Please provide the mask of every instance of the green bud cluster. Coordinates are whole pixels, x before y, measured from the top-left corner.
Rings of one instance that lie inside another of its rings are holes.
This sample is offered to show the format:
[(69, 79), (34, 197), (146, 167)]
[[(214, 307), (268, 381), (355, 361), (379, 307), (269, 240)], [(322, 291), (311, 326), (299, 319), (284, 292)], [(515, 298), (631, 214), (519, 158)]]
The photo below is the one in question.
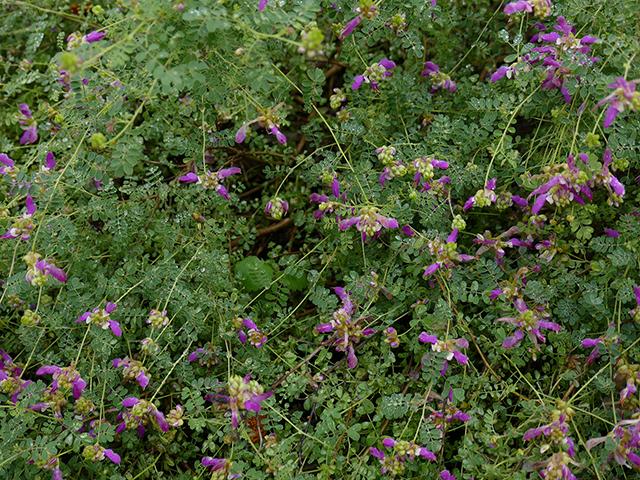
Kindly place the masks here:
[(334, 88), (334, 94), (330, 96), (330, 107), (335, 110), (339, 109), (342, 103), (346, 101), (346, 97), (342, 90), (338, 88)]
[(336, 117), (336, 118), (339, 123), (343, 123), (349, 121), (349, 120), (352, 115), (352, 113), (346, 110), (345, 110), (343, 106), (340, 111), (337, 112)]
[(394, 156), (396, 153), (396, 149), (392, 147), (383, 146), (376, 150), (378, 154), (378, 159), (386, 166), (392, 166), (394, 163)]
[(27, 308), (21, 318), (21, 325), (28, 327), (32, 327), (40, 324), (41, 320), (41, 316)]
[(74, 412), (78, 415), (84, 416), (89, 413), (95, 411), (95, 406), (93, 402), (82, 395), (80, 398), (75, 401), (75, 407)]
[(496, 209), (499, 211), (503, 211), (510, 207), (513, 203), (511, 199), (512, 195), (510, 192), (507, 192), (497, 197), (495, 203)]
[(168, 319), (165, 311), (161, 312), (156, 310), (151, 310), (150, 315), (147, 321), (147, 324), (151, 324), (151, 326), (157, 329), (168, 325)]
[(318, 55), (322, 55), (325, 53), (322, 49), (322, 43), (325, 37), (321, 30), (318, 27), (316, 22), (314, 21), (305, 26), (303, 31), (301, 32), (302, 42), (302, 47), (299, 48), (299, 53), (306, 53), (308, 57), (312, 58)]

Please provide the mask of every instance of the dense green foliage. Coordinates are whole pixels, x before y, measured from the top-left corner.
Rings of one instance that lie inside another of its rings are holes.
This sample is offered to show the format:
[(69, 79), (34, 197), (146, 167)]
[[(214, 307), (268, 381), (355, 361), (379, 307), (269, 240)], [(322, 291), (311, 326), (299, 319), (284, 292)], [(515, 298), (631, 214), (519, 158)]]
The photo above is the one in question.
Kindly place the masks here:
[(409, 478), (506, 479), (549, 478), (634, 478), (640, 471), (639, 331), (640, 313), (640, 202), (638, 141), (640, 94), (632, 89), (640, 75), (640, 8), (635, 0), (561, 0), (545, 11), (546, 0), (531, 0), (535, 10), (504, 14), (506, 2), (446, 0), (329, 1), (319, 0), (127, 0), (90, 3), (41, 0), (37, 2), (3, 1), (0, 29), (0, 136), (1, 184), (0, 301), (0, 477), (7, 478), (159, 479), (242, 478)]

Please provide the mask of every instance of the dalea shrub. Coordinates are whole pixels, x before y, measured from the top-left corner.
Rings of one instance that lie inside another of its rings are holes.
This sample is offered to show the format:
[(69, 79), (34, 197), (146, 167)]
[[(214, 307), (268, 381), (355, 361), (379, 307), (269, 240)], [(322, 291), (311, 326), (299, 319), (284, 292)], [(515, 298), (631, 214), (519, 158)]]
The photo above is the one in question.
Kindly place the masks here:
[(640, 127), (640, 8), (635, 0), (476, 2), (433, 0), (119, 0), (67, 2), (5, 0), (0, 28), (0, 178), (0, 477), (27, 479), (382, 479), (389, 478), (550, 480), (636, 478), (640, 470), (640, 204), (638, 134)]

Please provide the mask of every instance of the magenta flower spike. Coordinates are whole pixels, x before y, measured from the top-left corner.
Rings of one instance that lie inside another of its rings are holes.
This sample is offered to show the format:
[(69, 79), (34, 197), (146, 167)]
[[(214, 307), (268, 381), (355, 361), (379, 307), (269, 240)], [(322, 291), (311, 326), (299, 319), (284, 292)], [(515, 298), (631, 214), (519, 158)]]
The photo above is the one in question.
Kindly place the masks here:
[(342, 39), (353, 32), (356, 26), (357, 26), (362, 22), (363, 16), (359, 15), (354, 18), (348, 22), (344, 29), (340, 32), (339, 39), (343, 40)]
[(33, 143), (37, 142), (38, 138), (38, 133), (37, 124), (35, 120), (32, 115), (30, 108), (25, 104), (19, 104), (20, 112), (21, 112), (18, 118), (18, 122), (24, 131), (24, 133), (20, 140), (20, 144)]

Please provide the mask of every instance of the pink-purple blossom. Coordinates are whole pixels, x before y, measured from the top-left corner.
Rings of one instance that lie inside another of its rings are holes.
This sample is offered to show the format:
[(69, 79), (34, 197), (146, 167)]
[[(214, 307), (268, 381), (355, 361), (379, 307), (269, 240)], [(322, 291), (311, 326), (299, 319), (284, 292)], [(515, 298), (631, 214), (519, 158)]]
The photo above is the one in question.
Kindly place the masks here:
[(346, 293), (342, 287), (336, 287), (334, 290), (342, 301), (342, 305), (339, 309), (334, 311), (329, 323), (319, 325), (316, 330), (321, 333), (326, 333), (335, 331), (333, 344), (336, 345), (336, 351), (342, 352), (347, 351), (347, 357), (349, 368), (354, 369), (358, 362), (355, 352), (355, 346), (363, 336), (369, 336), (376, 332), (372, 329), (367, 327), (363, 330), (359, 319), (352, 319), (356, 306), (352, 301), (350, 296)]
[(44, 259), (36, 261), (32, 268), (27, 269), (26, 280), (33, 285), (45, 284), (49, 276), (50, 276), (61, 282), (66, 282), (67, 277), (65, 272), (54, 264)]
[(370, 447), (369, 452), (371, 455), (379, 459), (381, 466), (381, 473), (390, 473), (393, 478), (397, 475), (403, 473), (406, 467), (406, 462), (413, 461), (417, 455), (432, 461), (436, 461), (436, 457), (434, 453), (412, 442), (402, 440), (396, 441), (391, 438), (387, 437), (382, 442), (386, 448), (393, 448), (393, 452), (388, 458), (383, 451), (374, 447)]
[[(250, 318), (246, 318), (242, 320), (237, 316), (237, 320), (234, 320), (234, 323), (239, 320), (241, 320), (240, 326), (238, 330), (239, 339), (244, 345), (249, 339), (249, 344), (257, 348), (261, 347), (267, 340), (267, 336), (260, 330), (259, 330), (257, 326)], [(242, 326), (246, 327), (249, 330), (246, 334), (242, 328)]]
[(84, 38), (87, 43), (92, 43), (97, 42), (101, 40), (106, 36), (106, 32), (92, 31), (91, 33), (87, 34)]
[(495, 203), (497, 197), (494, 191), (497, 183), (497, 179), (493, 178), (487, 182), (485, 188), (477, 191), (476, 194), (468, 199), (463, 208), (464, 210), (468, 210), (473, 206), (483, 207), (488, 206)]
[(80, 322), (84, 321), (88, 324), (94, 324), (105, 330), (109, 327), (115, 335), (119, 337), (123, 334), (119, 322), (118, 322), (110, 318), (110, 314), (117, 309), (117, 305), (107, 301), (107, 305), (105, 309), (95, 308), (93, 311), (84, 313), (81, 317), (76, 320), (76, 322)]
[(20, 144), (33, 143), (37, 142), (38, 138), (38, 134), (37, 123), (33, 117), (30, 109), (28, 105), (24, 104), (19, 104), (20, 112), (21, 112), (18, 118), (18, 122), (23, 130), (24, 131), (23, 135), (20, 140)]
[(434, 93), (441, 88), (448, 89), (453, 94), (457, 88), (456, 82), (451, 79), (449, 75), (440, 72), (440, 67), (433, 62), (429, 61), (425, 63), (425, 69), (421, 73), (422, 76), (430, 78), (432, 86), (430, 93)]
[(547, 329), (555, 331), (559, 331), (563, 329), (557, 324), (547, 320), (551, 317), (544, 307), (537, 307), (533, 309), (529, 309), (522, 297), (515, 300), (514, 304), (519, 313), (519, 317), (501, 317), (495, 321), (505, 322), (519, 328), (513, 334), (504, 339), (503, 348), (511, 348), (521, 341), (526, 333), (535, 346), (536, 350), (538, 349), (538, 340), (544, 343), (546, 340), (542, 334), (540, 329)]
[(144, 390), (148, 384), (150, 380), (148, 371), (141, 362), (126, 357), (122, 359), (116, 359), (112, 362), (114, 368), (124, 367), (123, 374), (126, 380), (136, 380)]
[(179, 178), (180, 181), (191, 183), (202, 184), (205, 190), (208, 188), (213, 189), (227, 200), (230, 200), (226, 188), (219, 182), (222, 180), (234, 174), (240, 173), (241, 169), (237, 167), (231, 167), (233, 168), (223, 169), (215, 173), (208, 170), (204, 175), (198, 176), (196, 173), (190, 172), (186, 175)]
[(611, 125), (619, 113), (624, 112), (627, 108), (631, 111), (637, 112), (640, 108), (640, 92), (636, 91), (636, 80), (627, 81), (622, 77), (616, 77), (616, 82), (607, 86), (615, 91), (599, 102), (594, 109), (606, 103), (610, 103), (606, 111), (603, 127), (606, 128)]
[(504, 9), (504, 14), (511, 15), (519, 11), (524, 11), (529, 13), (533, 12), (538, 17), (543, 18), (548, 17), (551, 13), (551, 9), (552, 5), (550, 0), (521, 0), (507, 4)]
[(54, 381), (52, 385), (52, 393), (58, 389), (67, 390), (71, 389), (73, 394), (74, 398), (78, 399), (82, 395), (82, 391), (86, 388), (87, 384), (81, 377), (74, 364), (70, 365), (72, 366), (62, 368), (54, 365), (41, 367), (37, 370), (36, 375), (53, 374)]
[(456, 240), (458, 233), (458, 229), (454, 229), (447, 239), (446, 243), (441, 242), (438, 238), (428, 243), (429, 250), (432, 256), (436, 257), (436, 261), (427, 267), (424, 276), (428, 276), (436, 272), (439, 268), (444, 267), (449, 269), (455, 266), (454, 261), (461, 261), (463, 262), (475, 259), (476, 257), (456, 252), (457, 246)]
[[(218, 472), (214, 477), (220, 479), (234, 479), (238, 478), (242, 476), (241, 474), (235, 474), (233, 475), (229, 473), (232, 465), (232, 462), (227, 458), (218, 458), (206, 457), (201, 460), (201, 463), (203, 466), (212, 467), (210, 471), (211, 473)], [(266, 3), (266, 0), (261, 0), (265, 3)]]
[(361, 75), (356, 76), (352, 85), (352, 90), (356, 90), (364, 83), (369, 83), (374, 91), (378, 92), (378, 84), (388, 78), (394, 75), (389, 71), (397, 66), (393, 61), (387, 59), (383, 59), (379, 62), (373, 64)]
[(389, 218), (378, 213), (378, 209), (374, 207), (363, 207), (360, 210), (358, 215), (341, 221), (339, 225), (339, 230), (345, 230), (354, 225), (362, 234), (362, 242), (366, 241), (367, 237), (373, 237), (380, 234), (382, 228), (388, 229), (393, 228), (398, 228), (398, 223), (395, 219)]
[(522, 438), (525, 440), (531, 440), (539, 436), (551, 437), (551, 441), (556, 445), (561, 444), (567, 445), (567, 451), (571, 458), (575, 458), (575, 445), (573, 441), (567, 434), (569, 428), (567, 416), (564, 413), (559, 415), (558, 419), (549, 424), (527, 430)]
[(122, 401), (122, 405), (129, 408), (126, 412), (120, 416), (121, 422), (116, 429), (116, 433), (120, 433), (126, 429), (136, 429), (140, 438), (145, 434), (145, 426), (151, 423), (157, 425), (161, 431), (166, 432), (170, 429), (170, 425), (166, 420), (163, 413), (159, 411), (155, 405), (151, 402), (146, 400), (133, 397), (129, 397)]
[(468, 363), (468, 359), (459, 349), (464, 348), (468, 348), (469, 342), (465, 338), (453, 339), (449, 339), (445, 341), (440, 340), (434, 335), (427, 334), (426, 332), (422, 332), (419, 336), (419, 341), (432, 344), (432, 350), (436, 352), (446, 352), (445, 361), (442, 369), (440, 372), (442, 377), (446, 373), (448, 362), (454, 358), (461, 364), (465, 365)]
[(8, 232), (1, 236), (2, 239), (12, 239), (19, 238), (24, 241), (29, 240), (32, 231), (35, 226), (33, 222), (33, 217), (36, 211), (36, 207), (31, 196), (27, 196), (26, 203), (26, 213), (14, 221), (13, 225)]

